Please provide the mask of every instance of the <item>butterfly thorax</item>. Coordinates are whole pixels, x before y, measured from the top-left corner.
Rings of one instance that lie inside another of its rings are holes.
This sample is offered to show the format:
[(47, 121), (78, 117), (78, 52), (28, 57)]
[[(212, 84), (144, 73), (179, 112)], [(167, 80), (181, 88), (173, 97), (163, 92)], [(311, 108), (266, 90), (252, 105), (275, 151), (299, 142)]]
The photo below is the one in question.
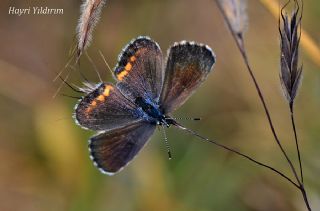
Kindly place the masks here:
[(167, 126), (169, 126), (169, 124), (167, 122), (167, 118), (161, 111), (157, 105), (151, 101), (149, 101), (141, 97), (137, 97), (135, 101), (135, 104), (139, 106), (147, 115), (149, 120), (150, 120), (153, 122), (154, 122), (159, 125), (163, 124)]

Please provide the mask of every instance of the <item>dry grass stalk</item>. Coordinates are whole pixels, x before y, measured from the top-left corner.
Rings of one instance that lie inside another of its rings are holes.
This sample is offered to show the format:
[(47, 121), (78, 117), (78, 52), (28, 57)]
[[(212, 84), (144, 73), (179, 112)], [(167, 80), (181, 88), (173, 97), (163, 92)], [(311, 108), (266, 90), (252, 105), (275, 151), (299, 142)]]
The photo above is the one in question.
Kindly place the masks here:
[(287, 100), (288, 101), (291, 114), (291, 119), (292, 127), (294, 134), (295, 141), (299, 164), (300, 171), (301, 185), (302, 188), (304, 186), (304, 182), (302, 165), (298, 139), (295, 123), (294, 116), (293, 106), (295, 98), (302, 80), (302, 65), (299, 65), (299, 48), (301, 33), (301, 28), (302, 10), (300, 13), (300, 6), (297, 0), (293, 1), (295, 7), (293, 11), (290, 15), (284, 13), (284, 9), (289, 5), (290, 1), (282, 7), (279, 20), (280, 44), (281, 55), (280, 62), (281, 60), (280, 78), (282, 89)]
[(217, 2), (224, 11), (225, 15), (229, 22), (232, 29), (237, 36), (242, 37), (248, 26), (248, 18), (246, 10), (247, 6), (247, 0), (218, 0)]
[[(245, 13), (237, 12), (233, 13), (235, 16), (230, 16), (230, 11), (240, 11), (239, 7), (244, 5), (236, 4), (235, 5), (236, 1), (228, 0), (216, 0), (217, 4), (230, 31), (235, 41), (243, 59), (245, 63), (249, 74), (254, 84), (259, 97), (265, 111), (266, 116), (271, 130), (275, 140), (282, 153), (286, 159), (297, 181), (298, 185), (293, 184), (300, 190), (306, 206), (309, 211), (311, 211), (311, 209), (305, 189), (303, 183), (302, 169), (300, 156), (299, 149), (297, 142), (297, 138), (294, 124), (293, 115), (293, 110), (291, 109), (292, 118), (293, 126), (295, 133), (295, 137), (299, 156), (299, 160), (301, 175), (301, 182), (296, 170), (291, 160), (282, 145), (275, 130), (268, 107), (267, 106), (260, 87), (257, 81), (248, 59), (244, 43), (243, 34), (244, 33), (243, 28), (237, 28), (242, 21), (247, 24), (246, 18), (240, 17), (241, 15), (247, 17)], [(296, 95), (298, 84), (301, 79), (301, 67), (298, 68), (298, 54), (298, 49), (292, 54), (288, 54), (288, 49), (285, 49), (284, 59), (287, 56), (292, 57), (297, 59), (290, 60), (292, 61), (289, 65), (291, 69), (296, 68), (295, 74), (293, 80), (299, 78), (299, 81), (295, 81), (290, 92), (290, 99), (295, 97)], [(292, 31), (299, 30), (294, 28), (296, 27), (300, 29), (301, 18), (298, 14), (293, 15), (295, 20), (283, 18), (283, 21), (286, 22), (287, 28), (284, 32), (288, 39), (293, 40), (295, 44), (299, 43), (300, 39), (300, 33), (299, 36), (296, 32), (296, 37), (291, 37)], [(281, 44), (283, 48), (291, 47), (291, 43)], [(288, 180), (286, 176), (280, 175)], [(281, 60), (283, 62), (287, 62), (287, 60)], [(297, 0), (294, 1), (297, 3)], [(295, 25), (299, 25), (298, 27)]]
[(301, 32), (301, 20), (302, 16), (299, 12), (299, 5), (295, 0), (295, 8), (291, 15), (283, 12), (284, 9), (287, 5), (284, 6), (281, 11), (281, 22), (279, 26), (281, 50), (281, 64), (280, 79), (283, 91), (285, 96), (288, 101), (291, 109), (292, 107), (300, 85), (302, 78), (302, 65), (299, 65), (299, 47)]
[(106, 2), (106, 0), (85, 0), (82, 5), (81, 8), (81, 14), (77, 28), (77, 35), (78, 39), (77, 50), (77, 61), (83, 52), (89, 45), (92, 39), (92, 33), (94, 28), (99, 20), (101, 13), (101, 11), (103, 7)]
[[(302, 28), (301, 29), (301, 46), (303, 49), (308, 55), (313, 62), (319, 66), (320, 66), (320, 48), (316, 41), (308, 34), (309, 33)], [(265, 8), (269, 10), (269, 11), (276, 19), (279, 17), (278, 0), (260, 0), (261, 4), (264, 5)]]
[[(62, 74), (67, 70), (70, 65), (75, 59), (75, 63), (78, 63), (79, 59), (84, 51), (89, 45), (92, 39), (92, 33), (96, 25), (99, 20), (101, 13), (101, 11), (107, 0), (84, 0), (81, 6), (81, 13), (77, 27), (77, 44), (75, 48), (70, 49), (70, 57), (66, 64), (53, 80), (54, 81), (61, 77)], [(53, 99), (57, 95), (65, 83), (62, 81), (57, 90), (53, 96)], [(65, 77), (64, 80), (67, 81), (71, 73), (71, 69)], [(80, 72), (81, 76), (83, 74)]]

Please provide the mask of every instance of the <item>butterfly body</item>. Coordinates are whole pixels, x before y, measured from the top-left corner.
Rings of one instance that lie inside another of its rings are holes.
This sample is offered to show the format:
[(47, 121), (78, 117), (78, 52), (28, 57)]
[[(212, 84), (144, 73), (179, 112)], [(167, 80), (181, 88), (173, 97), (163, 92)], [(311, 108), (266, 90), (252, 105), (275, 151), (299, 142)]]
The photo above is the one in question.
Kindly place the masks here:
[(98, 131), (97, 135), (92, 137), (89, 141), (90, 156), (96, 166), (104, 173), (111, 175), (119, 171), (130, 162), (145, 144), (153, 133), (157, 125), (168, 126), (177, 124), (173, 118), (169, 117), (170, 114), (184, 103), (205, 79), (212, 69), (215, 62), (215, 57), (211, 49), (204, 45), (191, 42), (184, 42), (177, 43), (170, 48), (164, 67), (163, 63), (163, 59), (161, 50), (158, 44), (147, 37), (138, 37), (129, 43), (124, 49), (120, 55), (118, 64), (114, 70), (114, 77), (117, 82), (115, 85), (108, 83), (102, 83), (96, 86), (88, 86), (82, 90), (87, 93), (76, 106), (74, 116), (76, 123), (87, 129)]
[(160, 125), (164, 124), (165, 126), (169, 127), (168, 121), (166, 120), (171, 119), (163, 114), (165, 113), (162, 113), (159, 107), (159, 105), (153, 103), (149, 103), (146, 99), (145, 101), (142, 97), (137, 97), (135, 101), (138, 106), (144, 111), (146, 115), (145, 119), (148, 121), (150, 121), (150, 124), (155, 124)]

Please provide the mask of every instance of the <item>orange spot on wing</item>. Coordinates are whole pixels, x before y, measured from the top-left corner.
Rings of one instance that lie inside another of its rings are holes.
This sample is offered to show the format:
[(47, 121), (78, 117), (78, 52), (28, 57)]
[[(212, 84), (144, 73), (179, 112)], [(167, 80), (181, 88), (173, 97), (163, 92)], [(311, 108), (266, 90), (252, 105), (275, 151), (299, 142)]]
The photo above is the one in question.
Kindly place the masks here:
[(97, 100), (102, 102), (102, 101), (106, 100), (105, 99), (104, 95), (99, 95), (97, 98)]
[(111, 85), (107, 85), (104, 90), (103, 95), (106, 97), (110, 95), (110, 91), (114, 89)]
[(128, 71), (130, 71), (132, 69), (132, 65), (129, 61), (125, 67), (125, 70)]
[(86, 113), (92, 112), (91, 111), (97, 104), (97, 102), (96, 101), (92, 101), (89, 106), (88, 108), (87, 106)]
[(128, 71), (124, 70), (117, 75), (118, 80), (122, 81), (124, 77), (128, 74)]
[(86, 111), (87, 114), (85, 115), (89, 115), (89, 114), (92, 110), (93, 108), (97, 106), (98, 102), (97, 101), (101, 102), (105, 101), (106, 97), (110, 95), (110, 92), (114, 89), (113, 86), (109, 85), (107, 85), (104, 89), (103, 93), (101, 94), (97, 97), (96, 96), (96, 100), (93, 100), (87, 108)]
[[(137, 57), (133, 55), (134, 56), (132, 56), (129, 58), (129, 62), (125, 65), (124, 69), (119, 73), (117, 75), (118, 80), (122, 81), (127, 74), (128, 76), (128, 73), (132, 70), (133, 64), (131, 64), (137, 60)], [(138, 55), (139, 54), (139, 50), (138, 50), (135, 55)]]
[[(129, 61), (124, 68), (117, 76), (118, 80), (122, 81), (127, 74), (132, 70), (132, 65)], [(135, 58), (134, 55), (133, 57)]]
[(135, 56), (131, 56), (130, 59), (131, 62), (134, 62), (137, 58)]
[(94, 107), (95, 105), (96, 107), (97, 103), (96, 101), (92, 101), (90, 105)]

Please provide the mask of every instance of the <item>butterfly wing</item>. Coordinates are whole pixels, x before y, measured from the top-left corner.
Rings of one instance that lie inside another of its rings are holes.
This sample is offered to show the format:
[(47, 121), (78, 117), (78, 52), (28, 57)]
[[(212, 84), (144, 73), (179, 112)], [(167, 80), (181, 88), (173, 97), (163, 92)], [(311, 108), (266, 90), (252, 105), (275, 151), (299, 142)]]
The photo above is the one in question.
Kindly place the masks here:
[(75, 110), (74, 117), (77, 123), (84, 128), (98, 131), (102, 131), (109, 130), (125, 126), (141, 120), (141, 112), (136, 105), (126, 98), (114, 85), (107, 83), (103, 83), (98, 86), (92, 91), (82, 98), (76, 106)]
[(124, 94), (134, 102), (137, 97), (140, 97), (153, 100), (154, 102), (158, 102), (161, 90), (163, 79), (162, 54), (161, 50), (157, 43), (153, 41), (147, 37), (138, 37), (130, 42), (123, 50), (119, 56), (119, 60), (117, 66), (115, 67), (114, 74), (117, 81), (118, 81), (117, 86)]
[(154, 131), (156, 126), (155, 125), (144, 122), (141, 121), (122, 128), (117, 129), (106, 132), (93, 137), (89, 140), (89, 144), (90, 156), (94, 163), (100, 170), (102, 172), (111, 175), (119, 171), (130, 162), (145, 144)]
[(184, 41), (180, 43), (177, 43), (169, 49), (166, 65), (165, 73), (165, 77), (163, 87), (160, 99), (161, 109), (165, 114), (169, 113), (173, 111), (184, 103), (207, 77), (213, 66), (215, 62), (215, 57), (213, 53), (209, 47), (204, 45), (199, 44), (195, 44), (191, 42), (186, 42)]

